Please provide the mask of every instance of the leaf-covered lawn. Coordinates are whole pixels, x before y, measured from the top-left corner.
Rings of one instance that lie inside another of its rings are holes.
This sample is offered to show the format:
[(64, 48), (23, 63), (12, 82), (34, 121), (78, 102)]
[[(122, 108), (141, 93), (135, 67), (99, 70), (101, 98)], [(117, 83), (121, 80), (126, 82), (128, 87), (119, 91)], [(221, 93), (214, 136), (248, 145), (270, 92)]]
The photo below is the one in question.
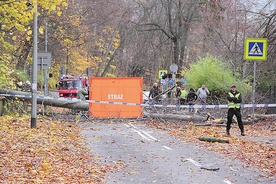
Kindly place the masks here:
[(41, 120), (37, 119), (37, 128), (30, 128), (30, 117), (15, 118), (8, 116), (2, 116), (0, 120), (0, 175), (0, 183), (103, 183), (105, 173), (110, 171), (116, 168), (109, 166), (100, 164), (96, 162), (91, 153), (85, 146), (80, 135), (80, 130), (76, 124), (65, 122), (55, 122), (45, 119)]
[[(272, 128), (273, 122), (259, 122), (252, 125), (245, 125), (245, 137), (240, 136), (240, 131), (236, 124), (231, 130), (231, 134), (234, 135), (229, 137), (225, 135), (225, 127), (211, 126), (193, 126), (192, 123), (188, 125), (184, 126), (179, 124), (155, 122), (151, 122), (148, 124), (155, 128), (169, 130), (168, 132), (182, 139), (183, 141), (195, 143), (210, 150), (218, 152), (227, 156), (233, 159), (241, 160), (245, 165), (247, 167), (257, 168), (269, 177), (276, 177), (276, 149), (275, 147), (276, 133), (275, 129), (276, 127)], [(216, 143), (201, 141), (198, 138), (201, 136), (215, 137), (218, 138), (229, 139), (230, 143)], [(271, 142), (266, 140), (271, 140)]]

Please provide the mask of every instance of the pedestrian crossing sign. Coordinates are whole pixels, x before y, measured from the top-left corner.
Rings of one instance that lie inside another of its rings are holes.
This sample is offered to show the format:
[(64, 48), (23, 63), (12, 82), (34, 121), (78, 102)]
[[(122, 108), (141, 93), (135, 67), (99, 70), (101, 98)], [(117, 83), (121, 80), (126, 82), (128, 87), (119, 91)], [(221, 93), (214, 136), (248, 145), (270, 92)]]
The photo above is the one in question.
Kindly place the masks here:
[(161, 77), (168, 74), (168, 71), (166, 70), (159, 70), (158, 75), (159, 79), (163, 78)]
[(267, 39), (265, 38), (247, 38), (245, 39), (244, 54), (244, 60), (267, 60)]

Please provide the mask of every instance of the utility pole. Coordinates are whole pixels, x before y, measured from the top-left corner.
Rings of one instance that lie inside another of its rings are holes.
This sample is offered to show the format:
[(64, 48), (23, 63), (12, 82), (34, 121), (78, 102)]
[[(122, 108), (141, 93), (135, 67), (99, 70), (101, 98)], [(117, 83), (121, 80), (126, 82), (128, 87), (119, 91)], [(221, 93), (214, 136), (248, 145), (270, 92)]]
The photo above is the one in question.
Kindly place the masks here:
[[(44, 78), (45, 82), (44, 91), (44, 96), (47, 96), (49, 93), (48, 84), (48, 80), (49, 76), (48, 73), (48, 69), (45, 69), (45, 78), (44, 76), (45, 80)], [(47, 35), (48, 33), (48, 29), (47, 26), (48, 28), (47, 20), (47, 16), (46, 14), (46, 18), (45, 33), (45, 53), (47, 53), (47, 44), (48, 42), (47, 37), (48, 39)]]
[(32, 82), (32, 99), (31, 116), (31, 128), (36, 128), (37, 109), (37, 60), (38, 56), (37, 51), (38, 53), (38, 47), (37, 28), (37, 1), (35, 1), (34, 6), (34, 14), (33, 37), (33, 65)]

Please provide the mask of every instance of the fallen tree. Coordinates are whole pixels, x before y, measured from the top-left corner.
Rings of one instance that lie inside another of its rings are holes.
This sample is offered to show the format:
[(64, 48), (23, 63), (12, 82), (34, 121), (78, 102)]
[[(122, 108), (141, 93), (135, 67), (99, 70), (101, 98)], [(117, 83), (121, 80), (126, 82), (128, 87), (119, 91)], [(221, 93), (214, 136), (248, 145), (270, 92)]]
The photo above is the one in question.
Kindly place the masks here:
[[(81, 101), (77, 100), (68, 100), (64, 99), (63, 101), (60, 97), (58, 100), (54, 98), (45, 98), (44, 96), (40, 95), (38, 95), (37, 98), (37, 104), (50, 105), (48, 106), (62, 107), (64, 108), (75, 109), (83, 111), (88, 111), (89, 109), (89, 104), (86, 102)], [(16, 98), (23, 100), (27, 102), (31, 103), (31, 94), (32, 93), (13, 90), (0, 89), (0, 94), (16, 95), (14, 96), (6, 96), (6, 99), (9, 100)]]
[[(157, 99), (163, 95), (169, 93), (167, 92), (172, 92), (172, 91), (176, 86), (175, 85), (173, 86), (172, 87), (157, 95), (153, 98), (151, 100), (153, 100)], [(149, 103), (150, 102), (150, 98), (149, 101), (146, 103)]]
[[(170, 114), (159, 114), (153, 113), (143, 112), (144, 116), (154, 118), (167, 119), (171, 119), (187, 121), (197, 121), (206, 122), (206, 124), (198, 124), (194, 126), (208, 126), (215, 125), (219, 126), (220, 125), (225, 126), (225, 124), (227, 120), (225, 119), (215, 119), (211, 120), (210, 115), (205, 116), (181, 114), (182, 115)], [(89, 109), (89, 103), (84, 101), (76, 100), (71, 100), (59, 98), (48, 98), (38, 94), (37, 97), (37, 104), (41, 104), (49, 106), (61, 107), (63, 108), (74, 109), (82, 111), (88, 111)], [(31, 103), (31, 93), (29, 92), (24, 92), (15, 90), (5, 89), (0, 89), (0, 94), (7, 94), (7, 96), (5, 96), (7, 100), (12, 100), (16, 98), (23, 100), (26, 102)], [(257, 114), (256, 113), (255, 118), (268, 118), (272, 117), (272, 118), (276, 117), (276, 115), (270, 114), (272, 115), (261, 115)], [(245, 125), (248, 124), (252, 124), (252, 120), (250, 120), (244, 119), (243, 122)], [(232, 121), (235, 122), (235, 119)]]
[[(37, 104), (49, 105), (50, 106), (61, 107), (65, 108), (74, 109), (85, 111), (89, 111), (89, 103), (78, 100), (65, 100), (67, 99), (62, 100), (61, 98), (55, 99), (57, 98), (45, 98), (45, 97), (41, 95), (37, 95)], [(174, 119), (186, 121), (206, 121), (208, 118), (208, 116), (205, 117), (196, 115), (185, 115), (165, 114), (155, 114), (144, 112), (144, 116), (155, 118), (170, 119)], [(17, 98), (28, 102), (31, 103), (31, 94), (32, 93), (13, 90), (8, 90), (0, 89), (0, 94), (8, 94), (5, 98), (10, 99)]]
[(229, 143), (229, 140), (227, 139), (212, 137), (202, 136), (198, 138), (200, 141), (215, 142), (225, 143)]
[[(227, 119), (225, 118), (220, 118), (222, 119), (218, 119), (210, 120), (210, 124), (214, 124), (212, 125), (218, 124), (216, 125), (222, 124), (226, 124), (227, 123)], [(242, 119), (243, 124), (245, 125), (249, 125), (253, 123), (254, 122), (250, 119)], [(232, 121), (233, 123), (237, 123), (236, 119), (233, 119)]]
[(187, 121), (206, 121), (208, 117), (209, 116), (203, 117), (205, 116), (191, 115), (184, 115), (168, 114), (162, 114), (150, 113), (144, 112), (144, 116), (147, 116), (153, 118), (167, 119), (171, 119)]
[(276, 118), (276, 114), (255, 114), (255, 118), (265, 118), (263, 119), (268, 118)]

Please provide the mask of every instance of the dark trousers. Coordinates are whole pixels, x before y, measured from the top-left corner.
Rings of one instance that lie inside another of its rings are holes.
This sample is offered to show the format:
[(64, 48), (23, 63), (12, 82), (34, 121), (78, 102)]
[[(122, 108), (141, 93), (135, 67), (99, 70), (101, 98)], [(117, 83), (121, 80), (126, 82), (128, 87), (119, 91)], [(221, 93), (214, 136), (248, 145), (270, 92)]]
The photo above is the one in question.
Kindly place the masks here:
[(230, 108), (229, 110), (228, 108), (227, 121), (227, 125), (226, 129), (229, 133), (229, 131), (231, 127), (233, 116), (235, 115), (237, 119), (238, 123), (238, 125), (242, 133), (244, 132), (244, 127), (242, 122), (240, 108)]
[(186, 100), (182, 98), (180, 98), (180, 105), (185, 105), (185, 102)]

